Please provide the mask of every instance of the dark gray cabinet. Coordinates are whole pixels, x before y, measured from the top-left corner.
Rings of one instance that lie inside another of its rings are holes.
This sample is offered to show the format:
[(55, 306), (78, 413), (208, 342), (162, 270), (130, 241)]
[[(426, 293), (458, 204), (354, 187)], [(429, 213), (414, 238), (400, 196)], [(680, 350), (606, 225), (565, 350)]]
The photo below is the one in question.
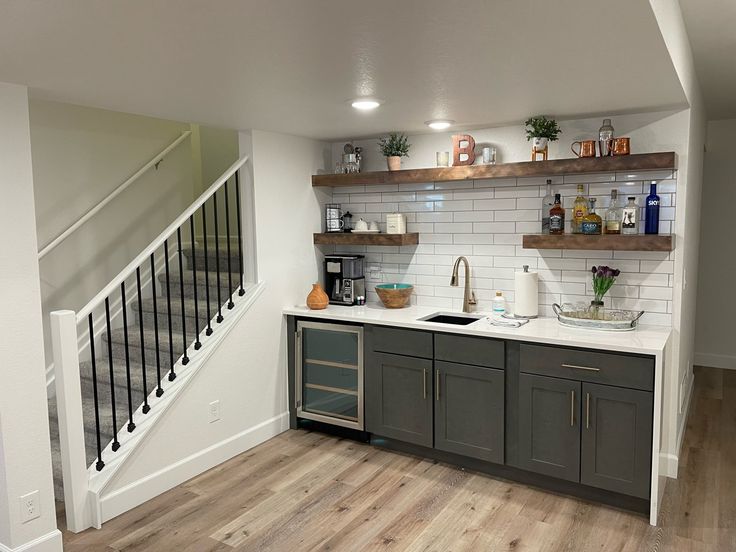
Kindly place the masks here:
[(582, 431), (581, 472), (580, 483), (637, 497), (649, 498), (650, 489), (653, 401), (652, 393), (636, 390), (584, 382), (582, 386), (583, 414)]
[(386, 353), (370, 352), (367, 356), (367, 364), (365, 376), (366, 404), (366, 430), (378, 435), (429, 447), (433, 446), (433, 407), (432, 403), (433, 383), (432, 372), (433, 360)]
[(580, 469), (580, 430), (579, 419), (581, 384), (575, 381), (522, 373), (519, 377), (519, 468), (571, 481), (579, 481)]
[(504, 371), (495, 369), (440, 361), (435, 361), (435, 380), (434, 384), (435, 404), (435, 448), (441, 450), (499, 463), (504, 462)]

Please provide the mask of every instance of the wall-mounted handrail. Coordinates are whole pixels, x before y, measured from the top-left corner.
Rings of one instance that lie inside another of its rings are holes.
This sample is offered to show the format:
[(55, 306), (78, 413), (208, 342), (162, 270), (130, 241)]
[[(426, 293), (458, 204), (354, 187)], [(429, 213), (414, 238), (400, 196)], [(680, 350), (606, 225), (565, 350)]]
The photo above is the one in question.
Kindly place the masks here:
[(77, 313), (77, 323), (83, 322), (90, 313), (109, 296), (119, 288), (120, 284), (140, 266), (149, 259), (150, 255), (163, 245), (166, 240), (176, 232), (192, 215), (248, 161), (248, 156), (243, 156), (229, 167), (225, 172), (164, 230), (104, 288)]
[(84, 224), (98, 212), (132, 184), (152, 167), (156, 166), (162, 159), (188, 137), (191, 135), (191, 131), (184, 131), (178, 138), (143, 166), (107, 196), (88, 211), (80, 218), (44, 247), (38, 253), (38, 257), (39, 261), (54, 249), (75, 231)]

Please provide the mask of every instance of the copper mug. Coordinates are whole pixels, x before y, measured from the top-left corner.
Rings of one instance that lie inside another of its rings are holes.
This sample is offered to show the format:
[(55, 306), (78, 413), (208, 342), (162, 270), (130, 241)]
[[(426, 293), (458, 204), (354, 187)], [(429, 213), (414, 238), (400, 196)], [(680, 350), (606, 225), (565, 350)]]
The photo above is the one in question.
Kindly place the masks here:
[(614, 138), (612, 141), (611, 152), (612, 150), (612, 155), (616, 156), (629, 155), (630, 153), (630, 137), (621, 137), (619, 138)]
[[(573, 142), (571, 146), (571, 150), (577, 157), (582, 158), (596, 157), (596, 144), (595, 140), (586, 140), (582, 141), (577, 141)], [(575, 149), (575, 145), (579, 145), (579, 149), (577, 152)]]

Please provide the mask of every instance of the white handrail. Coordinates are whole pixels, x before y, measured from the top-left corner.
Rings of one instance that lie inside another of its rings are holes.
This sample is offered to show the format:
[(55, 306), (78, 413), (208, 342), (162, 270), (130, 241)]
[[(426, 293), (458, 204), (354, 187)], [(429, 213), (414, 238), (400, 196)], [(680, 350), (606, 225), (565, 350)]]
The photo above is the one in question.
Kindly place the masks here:
[(191, 131), (184, 131), (176, 140), (154, 157), (101, 201), (84, 214), (84, 215), (38, 252), (38, 257), (39, 261), (50, 252), (54, 249), (70, 235), (85, 223), (111, 201), (126, 189), (152, 167), (156, 165), (170, 152), (191, 134)]
[(132, 261), (103, 289), (77, 313), (77, 323), (83, 321), (94, 309), (100, 303), (117, 289), (123, 281), (148, 259), (151, 253), (163, 245), (164, 241), (189, 219), (192, 214), (203, 204), (238, 170), (248, 161), (248, 156), (243, 156), (229, 167), (225, 173), (204, 192)]

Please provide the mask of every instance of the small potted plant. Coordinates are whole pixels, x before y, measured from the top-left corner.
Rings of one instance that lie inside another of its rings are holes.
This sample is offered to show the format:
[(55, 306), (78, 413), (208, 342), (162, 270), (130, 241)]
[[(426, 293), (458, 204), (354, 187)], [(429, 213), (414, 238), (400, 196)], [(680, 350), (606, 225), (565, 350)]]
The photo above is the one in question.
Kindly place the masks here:
[(407, 156), (410, 148), (407, 135), (399, 133), (392, 133), (387, 137), (381, 138), (378, 143), (382, 153), (387, 159), (387, 163), (389, 171), (399, 170), (401, 167), (401, 158)]
[(604, 306), (603, 297), (610, 289), (615, 282), (616, 278), (620, 275), (620, 270), (605, 266), (593, 266), (592, 271), (593, 289), (595, 298), (591, 303), (591, 308), (597, 319), (598, 309)]
[(548, 142), (558, 140), (559, 135), (562, 132), (557, 123), (554, 119), (550, 119), (543, 115), (539, 116), (531, 117), (525, 121), (527, 140), (532, 140), (532, 158), (534, 159), (536, 153), (543, 153), (545, 161), (547, 157)]

